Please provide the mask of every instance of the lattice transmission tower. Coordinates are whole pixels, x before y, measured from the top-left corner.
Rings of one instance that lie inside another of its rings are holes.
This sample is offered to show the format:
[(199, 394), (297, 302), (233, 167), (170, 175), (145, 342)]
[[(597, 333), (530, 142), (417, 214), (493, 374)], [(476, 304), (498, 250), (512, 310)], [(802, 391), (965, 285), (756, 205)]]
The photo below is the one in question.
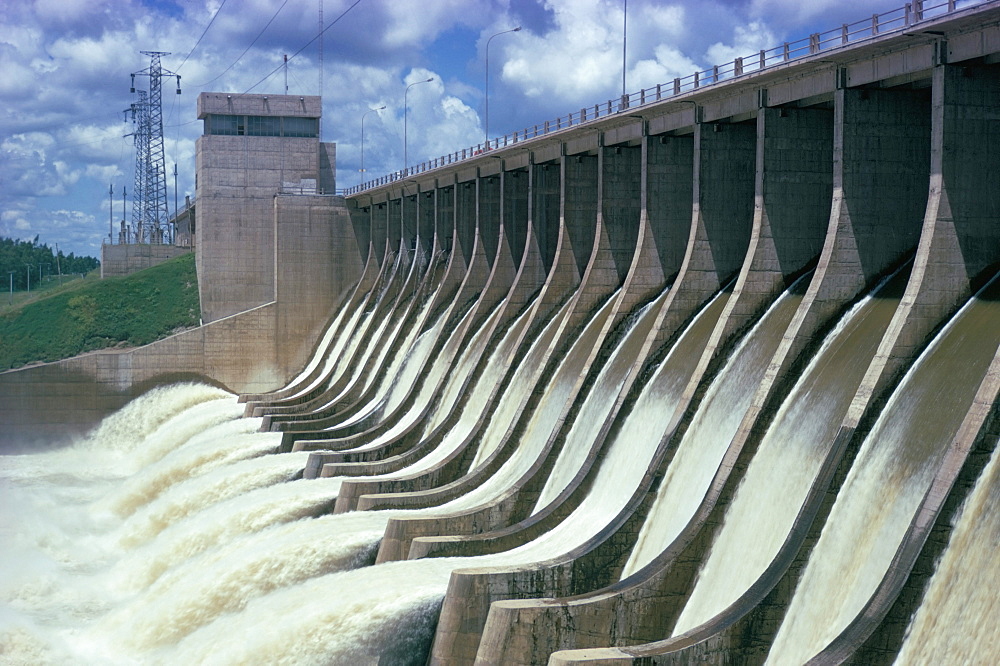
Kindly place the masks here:
[(149, 78), (149, 89), (144, 101), (143, 91), (139, 91), (139, 101), (133, 105), (133, 119), (136, 124), (135, 140), (136, 154), (136, 178), (133, 195), (133, 221), (131, 233), (133, 242), (158, 244), (171, 241), (169, 226), (169, 213), (167, 207), (166, 178), (163, 131), (161, 81), (164, 76), (176, 77), (177, 84), (176, 93), (181, 94), (180, 75), (162, 68), (159, 58), (171, 54), (167, 52), (141, 51), (142, 55), (148, 55), (152, 59), (147, 69), (131, 74), (132, 79), (131, 92), (136, 93), (135, 76), (144, 76)]
[(144, 237), (149, 234), (146, 222), (146, 190), (149, 167), (149, 134), (148, 91), (139, 90), (137, 99), (125, 113), (131, 112), (133, 127), (132, 134), (135, 150), (135, 160), (132, 216), (131, 223), (127, 229), (123, 227), (119, 242), (126, 243), (145, 243)]

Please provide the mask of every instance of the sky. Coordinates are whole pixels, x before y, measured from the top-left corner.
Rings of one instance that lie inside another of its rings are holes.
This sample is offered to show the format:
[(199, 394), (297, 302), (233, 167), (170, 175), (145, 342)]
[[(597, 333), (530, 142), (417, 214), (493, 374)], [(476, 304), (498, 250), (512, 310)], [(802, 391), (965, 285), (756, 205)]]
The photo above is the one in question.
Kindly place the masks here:
[[(475, 145), (484, 139), (487, 63), (489, 75), (489, 135), (494, 138), (620, 96), (624, 64), (626, 90), (632, 92), (850, 22), (904, 5), (902, 0), (5, 0), (0, 15), (0, 236), (38, 241), (71, 253), (99, 256), (111, 222), (122, 218), (122, 189), (127, 188), (125, 219), (131, 218), (135, 155), (131, 121), (124, 112), (134, 101), (130, 74), (148, 69), (151, 59), (139, 51), (162, 51), (162, 67), (181, 76), (181, 95), (174, 94), (175, 79), (162, 80), (168, 209), (174, 213), (174, 168), (177, 164), (177, 200), (194, 195), (195, 141), (204, 129), (195, 112), (199, 92), (285, 93), (307, 95), (323, 94), (322, 140), (337, 143), (337, 185), (341, 188), (403, 168), (404, 90), (414, 82), (406, 96), (406, 154), (411, 164)], [(135, 87), (145, 89), (148, 79), (139, 75)], [(363, 119), (365, 172), (361, 173)], [(520, 31), (490, 37), (519, 26)]]

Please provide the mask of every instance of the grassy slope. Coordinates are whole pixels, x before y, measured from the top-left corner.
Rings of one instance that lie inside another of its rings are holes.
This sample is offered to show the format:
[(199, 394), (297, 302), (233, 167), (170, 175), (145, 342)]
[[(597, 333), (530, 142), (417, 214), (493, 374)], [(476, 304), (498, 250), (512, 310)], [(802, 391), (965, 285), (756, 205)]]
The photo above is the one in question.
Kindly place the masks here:
[(76, 280), (33, 302), (4, 311), (0, 316), (0, 371), (37, 361), (51, 361), (71, 357), (86, 351), (115, 346), (138, 346), (159, 339), (179, 328), (198, 325), (200, 311), (193, 252), (126, 277), (97, 280)]

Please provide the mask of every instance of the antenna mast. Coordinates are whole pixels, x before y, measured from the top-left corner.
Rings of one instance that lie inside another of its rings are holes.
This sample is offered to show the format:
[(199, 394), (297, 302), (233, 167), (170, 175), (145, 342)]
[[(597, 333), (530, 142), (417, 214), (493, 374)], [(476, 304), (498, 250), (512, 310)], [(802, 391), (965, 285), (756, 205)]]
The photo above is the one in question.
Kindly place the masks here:
[[(149, 78), (148, 98), (143, 104), (143, 91), (139, 91), (139, 107), (145, 109), (143, 120), (137, 127), (136, 187), (133, 196), (137, 201), (138, 217), (134, 205), (135, 242), (160, 244), (164, 242), (164, 235), (169, 219), (164, 148), (162, 112), (161, 78), (165, 76), (176, 76), (177, 84), (176, 93), (181, 94), (180, 75), (161, 68), (160, 57), (171, 54), (167, 52), (141, 51), (142, 55), (148, 55), (152, 59), (149, 68), (131, 74), (132, 80), (131, 92), (135, 93), (135, 76), (145, 76)], [(139, 177), (141, 171), (144, 178), (140, 189)]]
[(323, 93), (323, 71), (324, 67), (323, 58), (323, 34), (324, 30), (323, 21), (323, 0), (319, 0), (318, 5), (319, 40), (318, 45), (319, 84), (319, 96), (322, 97)]

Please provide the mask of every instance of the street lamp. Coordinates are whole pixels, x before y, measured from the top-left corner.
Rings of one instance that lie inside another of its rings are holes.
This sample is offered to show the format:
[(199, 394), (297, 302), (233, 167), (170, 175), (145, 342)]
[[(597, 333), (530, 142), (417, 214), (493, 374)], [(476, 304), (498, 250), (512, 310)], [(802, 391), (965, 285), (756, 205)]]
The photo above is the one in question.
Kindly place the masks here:
[(485, 98), (484, 126), (485, 140), (484, 145), (487, 150), (489, 149), (489, 77), (490, 73), (489, 66), (489, 47), (490, 43), (494, 37), (505, 34), (519, 31), (523, 28), (520, 25), (515, 28), (499, 32), (493, 35), (487, 40), (486, 49), (486, 75)]
[(408, 146), (407, 123), (407, 95), (410, 88), (419, 84), (432, 82), (435, 78), (431, 77), (430, 78), (410, 84), (407, 86), (404, 92), (404, 171), (408, 170)]
[[(363, 175), (365, 171), (364, 164), (364, 121), (366, 116), (370, 113), (386, 109), (385, 105), (374, 109), (370, 109), (363, 114), (361, 120), (361, 166), (360, 171)], [(364, 181), (364, 177), (362, 174), (362, 182)]]

